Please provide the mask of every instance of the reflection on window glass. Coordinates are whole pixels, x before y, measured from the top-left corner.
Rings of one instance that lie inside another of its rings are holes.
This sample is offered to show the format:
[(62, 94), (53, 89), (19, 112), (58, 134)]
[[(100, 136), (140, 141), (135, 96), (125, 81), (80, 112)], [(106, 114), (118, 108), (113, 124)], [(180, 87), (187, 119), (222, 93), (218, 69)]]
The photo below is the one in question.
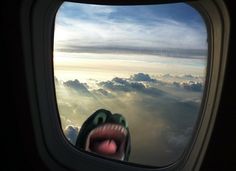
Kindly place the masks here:
[(207, 33), (205, 24), (199, 13), (189, 5), (182, 3), (159, 5), (121, 6), (93, 5), (66, 2), (62, 4), (56, 15), (54, 41), (54, 67), (56, 95), (63, 130), (67, 138), (75, 147), (92, 153), (96, 155), (145, 165), (162, 166), (176, 161), (184, 151), (191, 139), (193, 131), (196, 125), (200, 109), (205, 81), (207, 60)]

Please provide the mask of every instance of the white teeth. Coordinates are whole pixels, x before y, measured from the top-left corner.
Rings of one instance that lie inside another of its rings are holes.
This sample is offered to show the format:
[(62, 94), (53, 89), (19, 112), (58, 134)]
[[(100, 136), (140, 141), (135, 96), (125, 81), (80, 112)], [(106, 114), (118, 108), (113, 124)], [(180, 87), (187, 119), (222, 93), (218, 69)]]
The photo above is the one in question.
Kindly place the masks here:
[(92, 130), (89, 135), (91, 135), (97, 130)]
[(111, 129), (109, 130), (112, 130), (118, 131), (124, 134), (125, 135), (127, 135), (127, 131), (126, 130), (123, 126), (111, 124), (106, 124), (108, 125), (104, 125), (95, 129), (90, 132), (90, 135), (94, 134), (94, 133), (103, 131)]
[(90, 136), (91, 136), (93, 132), (95, 132), (93, 129), (88, 136), (86, 142), (86, 147), (85, 148), (88, 152), (89, 148), (90, 140)]
[(127, 133), (127, 131), (123, 128), (122, 127), (121, 132), (126, 135)]

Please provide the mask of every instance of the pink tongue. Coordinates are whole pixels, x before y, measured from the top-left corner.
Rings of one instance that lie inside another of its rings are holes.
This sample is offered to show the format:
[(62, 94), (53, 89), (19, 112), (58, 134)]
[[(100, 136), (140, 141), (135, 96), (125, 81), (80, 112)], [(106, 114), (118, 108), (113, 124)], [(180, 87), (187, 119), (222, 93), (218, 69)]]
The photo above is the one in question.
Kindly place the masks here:
[(97, 153), (106, 154), (112, 154), (116, 153), (117, 146), (114, 140), (105, 140), (101, 142), (96, 144), (95, 149)]

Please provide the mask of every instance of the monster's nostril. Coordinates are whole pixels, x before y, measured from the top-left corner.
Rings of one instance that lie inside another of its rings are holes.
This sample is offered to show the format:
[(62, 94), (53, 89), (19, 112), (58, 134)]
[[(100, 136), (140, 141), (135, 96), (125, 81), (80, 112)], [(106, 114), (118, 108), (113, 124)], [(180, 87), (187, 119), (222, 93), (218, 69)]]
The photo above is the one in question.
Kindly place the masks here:
[(99, 124), (103, 123), (103, 119), (104, 118), (100, 117), (98, 119), (98, 124)]
[(127, 125), (126, 124), (125, 120), (121, 120), (121, 122), (123, 125)]

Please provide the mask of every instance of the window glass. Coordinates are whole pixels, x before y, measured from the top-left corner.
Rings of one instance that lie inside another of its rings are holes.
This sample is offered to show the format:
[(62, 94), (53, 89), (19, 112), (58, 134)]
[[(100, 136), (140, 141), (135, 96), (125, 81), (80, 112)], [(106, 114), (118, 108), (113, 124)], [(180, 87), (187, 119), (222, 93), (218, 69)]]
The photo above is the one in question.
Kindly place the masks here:
[(207, 32), (205, 23), (199, 12), (189, 5), (182, 3), (154, 5), (120, 6), (94, 5), (64, 2), (59, 9), (56, 16), (54, 38), (54, 73), (57, 102), (63, 131), (70, 142), (77, 148), (83, 151), (88, 151), (98, 156), (135, 163), (154, 166), (162, 166), (176, 161), (183, 153), (190, 141), (199, 116), (205, 82), (208, 51)]

